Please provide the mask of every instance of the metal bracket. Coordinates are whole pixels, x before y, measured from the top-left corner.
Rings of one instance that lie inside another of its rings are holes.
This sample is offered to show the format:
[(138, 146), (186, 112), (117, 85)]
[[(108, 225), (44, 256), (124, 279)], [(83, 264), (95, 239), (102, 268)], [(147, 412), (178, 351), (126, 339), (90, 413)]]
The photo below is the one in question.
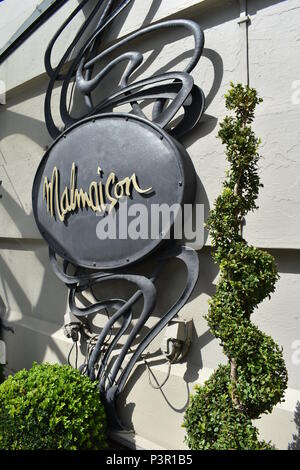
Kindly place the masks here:
[(243, 24), (245, 23), (250, 24), (251, 22), (251, 16), (249, 15), (244, 15), (246, 16), (241, 16), (238, 21), (238, 24)]
[(193, 320), (186, 321), (178, 318), (171, 321), (167, 327), (164, 337), (161, 344), (161, 350), (164, 355), (172, 364), (180, 362), (187, 354), (189, 350), (192, 340), (192, 332)]
[(248, 9), (247, 0), (239, 0), (240, 8), (240, 17), (238, 21), (239, 24), (248, 23), (252, 22), (251, 21), (251, 18), (249, 14), (248, 16)]

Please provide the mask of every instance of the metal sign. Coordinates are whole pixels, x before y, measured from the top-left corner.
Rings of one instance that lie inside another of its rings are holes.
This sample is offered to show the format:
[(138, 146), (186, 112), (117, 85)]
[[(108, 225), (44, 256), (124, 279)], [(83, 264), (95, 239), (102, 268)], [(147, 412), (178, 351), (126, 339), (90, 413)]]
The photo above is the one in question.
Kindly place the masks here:
[[(125, 203), (129, 214), (136, 204), (150, 214), (155, 205), (182, 206), (194, 201), (196, 182), (195, 170), (188, 154), (179, 142), (180, 138), (194, 128), (203, 114), (205, 101), (203, 93), (195, 84), (190, 73), (199, 61), (204, 45), (204, 36), (199, 24), (188, 20), (165, 21), (141, 28), (101, 52), (99, 48), (103, 32), (122, 11), (130, 4), (131, 0), (120, 1), (116, 7), (114, 0), (107, 0), (98, 2), (55, 68), (51, 65), (52, 50), (60, 34), (89, 0), (82, 0), (51, 40), (45, 55), (45, 66), (50, 79), (45, 101), (45, 118), (48, 131), (55, 141), (41, 161), (34, 182), (32, 195), (33, 211), (38, 228), (50, 247), (50, 261), (56, 274), (68, 287), (70, 292), (69, 301), (71, 312), (83, 323), (85, 332), (90, 316), (109, 311), (109, 318), (98, 336), (93, 335), (93, 348), (81, 370), (93, 380), (98, 380), (100, 391), (108, 413), (110, 426), (122, 428), (116, 407), (116, 401), (137, 361), (150, 343), (187, 302), (198, 279), (199, 267), (198, 256), (194, 250), (167, 242), (166, 234), (172, 231), (176, 222), (176, 214), (165, 223), (158, 221), (158, 236), (135, 238), (129, 236), (99, 237), (99, 230), (115, 216), (116, 227), (131, 228), (122, 218), (122, 208)], [(131, 46), (124, 52), (126, 46), (134, 40), (155, 32), (183, 28), (193, 35), (195, 44), (191, 59), (183, 71), (166, 73), (130, 83), (133, 74), (144, 63), (144, 56)], [(186, 284), (173, 306), (159, 318), (143, 338), (141, 333), (156, 305), (156, 287), (164, 264), (172, 258), (182, 262), (187, 271)], [(98, 285), (119, 280), (135, 285), (137, 289), (130, 299), (96, 299), (92, 305), (81, 307), (76, 306), (76, 296)], [(120, 87), (110, 96), (103, 97), (97, 104), (91, 92), (100, 87), (105, 76), (116, 71), (115, 67), (123, 61), (127, 66)], [(70, 84), (84, 98), (85, 110), (80, 118), (72, 116), (68, 100)], [(66, 129), (62, 132), (54, 119), (51, 105), (54, 86), (61, 82), (60, 115)], [(151, 255), (154, 268), (150, 276), (131, 274), (127, 267)], [(155, 101), (151, 119), (145, 116), (141, 102)], [(96, 28), (88, 34), (85, 44), (77, 47), (95, 17), (99, 18)], [(142, 308), (134, 324), (132, 307), (143, 298)], [(131, 113), (111, 112), (123, 104), (131, 105)], [(121, 337), (126, 336), (114, 360), (113, 353)], [(106, 63), (102, 70), (95, 72), (95, 65), (104, 58)], [(138, 336), (138, 341), (128, 362), (124, 361)], [(181, 120), (174, 120), (179, 110), (183, 111)], [(64, 260), (62, 266), (57, 260), (59, 254)], [(117, 333), (109, 340), (112, 327)], [(110, 54), (114, 54), (115, 59), (107, 60)], [(72, 52), (74, 58), (67, 63)], [(72, 273), (67, 269), (72, 264)]]
[[(88, 191), (98, 169), (107, 176), (113, 173), (115, 178), (139, 177), (143, 183), (141, 189), (128, 195), (129, 203), (141, 203), (149, 208), (149, 204), (181, 204), (193, 202), (195, 191), (195, 173), (189, 156), (177, 140), (193, 128), (201, 118), (205, 102), (203, 93), (195, 84), (189, 72), (194, 68), (202, 53), (204, 37), (198, 24), (188, 20), (172, 20), (145, 27), (100, 53), (96, 52), (95, 43), (97, 35), (93, 35), (74, 60), (64, 76), (61, 72), (68, 50), (54, 71), (51, 66), (51, 52), (54, 44), (52, 40), (46, 52), (45, 64), (51, 78), (45, 100), (46, 123), (51, 136), (57, 139), (42, 161), (35, 180), (33, 190), (33, 205), (35, 218), (42, 235), (54, 251), (75, 264), (83, 267), (116, 268), (139, 261), (156, 249), (172, 228), (174, 220), (168, 226), (160, 227), (161, 236), (157, 239), (139, 240), (124, 240), (120, 237), (99, 242), (96, 225), (100, 222), (91, 211), (85, 212), (82, 202), (76, 208), (69, 210), (67, 219), (63, 225), (59, 223), (60, 215), (66, 209), (57, 207), (57, 217), (50, 219), (47, 215), (42, 197), (45, 178), (49, 181), (53, 178), (53, 168), (59, 174), (61, 188), (68, 187), (72, 165), (76, 165), (76, 176), (83, 192)], [(138, 37), (161, 30), (173, 28), (183, 28), (194, 35), (195, 49), (189, 63), (183, 72), (169, 72), (129, 84), (129, 79), (144, 61), (141, 52), (126, 52), (114, 59), (92, 78), (92, 72), (96, 63)], [(91, 92), (100, 85), (104, 77), (113, 71), (117, 64), (124, 61), (129, 64), (122, 79), (121, 89), (98, 103), (93, 103)], [(67, 102), (68, 86), (76, 73), (76, 88), (85, 98), (86, 114), (79, 118), (72, 117)], [(51, 107), (52, 94), (56, 80), (63, 80), (60, 102), (61, 117), (67, 129), (62, 135), (53, 119)], [(153, 110), (152, 121), (146, 118), (139, 102), (156, 101)], [(110, 109), (129, 103), (132, 108), (132, 114), (106, 113)], [(182, 120), (167, 131), (169, 124), (181, 108), (184, 112)], [(105, 206), (112, 195), (106, 189), (106, 195), (99, 194), (100, 204)], [(85, 206), (93, 206), (93, 201), (86, 201)], [(125, 7), (122, 3), (116, 13), (120, 12)], [(104, 24), (108, 25), (111, 20), (110, 15)], [(66, 199), (63, 192), (57, 197)], [(143, 191), (142, 187), (153, 190)], [(60, 199), (59, 206), (64, 205)], [(96, 30), (100, 34), (101, 28)]]

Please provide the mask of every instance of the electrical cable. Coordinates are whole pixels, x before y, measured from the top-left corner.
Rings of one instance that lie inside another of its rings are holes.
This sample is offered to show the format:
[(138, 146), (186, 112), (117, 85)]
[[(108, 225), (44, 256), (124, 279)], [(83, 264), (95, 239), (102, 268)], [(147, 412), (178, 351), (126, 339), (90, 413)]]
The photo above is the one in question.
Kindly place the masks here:
[[(145, 357), (152, 353), (148, 352), (145, 354), (141, 354), (140, 357), (143, 361), (146, 367), (148, 374), (148, 380), (149, 384), (153, 389), (157, 390), (161, 390), (164, 385), (166, 384), (170, 377), (171, 373), (171, 369), (172, 365), (171, 361), (168, 360), (168, 368), (167, 375), (163, 382), (160, 384), (152, 371)], [(157, 384), (158, 385), (154, 385), (151, 380), (151, 375), (152, 375)], [(134, 353), (134, 352), (131, 347), (128, 352)]]
[(78, 348), (77, 341), (74, 341), (70, 349), (67, 360), (69, 366), (73, 366), (71, 364), (71, 355), (75, 345), (75, 368), (77, 368), (78, 354)]
[[(157, 390), (161, 390), (164, 385), (166, 384), (170, 377), (171, 373), (171, 369), (172, 365), (170, 361), (168, 361), (168, 368), (167, 375), (163, 382), (160, 384), (152, 371), (148, 363), (143, 355), (141, 357), (143, 360), (146, 366), (148, 373), (148, 378), (149, 384), (153, 389)], [(158, 385), (154, 385), (151, 380), (151, 375), (152, 375), (157, 384)]]

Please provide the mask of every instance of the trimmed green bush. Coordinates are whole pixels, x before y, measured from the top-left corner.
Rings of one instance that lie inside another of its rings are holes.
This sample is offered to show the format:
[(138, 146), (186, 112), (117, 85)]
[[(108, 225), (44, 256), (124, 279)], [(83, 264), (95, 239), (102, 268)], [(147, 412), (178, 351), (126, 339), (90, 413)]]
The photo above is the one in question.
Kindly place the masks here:
[(88, 377), (81, 375), (79, 371), (68, 366), (52, 365), (46, 363), (39, 365), (35, 363), (29, 371), (21, 370), (13, 376), (9, 376), (0, 386), (0, 449), (11, 450), (54, 450), (58, 449), (71, 450), (101, 449), (106, 448), (106, 419), (104, 410), (96, 384), (91, 382)]
[(236, 411), (232, 402), (229, 391), (230, 387), (230, 365), (225, 366), (220, 366), (216, 372), (210, 377), (203, 387), (196, 386), (196, 393), (191, 397), (191, 401), (185, 415), (185, 425), (188, 434), (187, 441), (189, 448), (193, 450), (272, 450), (272, 445), (258, 440), (258, 431), (252, 424), (250, 419), (244, 414)]
[(255, 89), (231, 84), (231, 88), (226, 96), (226, 108), (234, 112), (234, 116), (227, 116), (221, 124), (218, 136), (226, 146), (226, 155), (229, 166), (222, 193), (217, 199), (207, 223), (212, 241), (214, 261), (220, 265), (220, 275), (215, 294), (211, 300), (207, 320), (213, 334), (218, 338), (229, 361), (227, 366), (220, 366), (203, 387), (198, 387), (185, 414), (184, 423), (187, 433), (186, 442), (191, 449), (272, 449), (271, 444), (259, 441), (257, 429), (253, 426), (251, 420), (256, 419), (263, 413), (271, 412), (274, 406), (282, 400), (287, 386), (287, 373), (281, 349), (272, 338), (260, 331), (250, 320), (251, 315), (260, 302), (274, 292), (278, 275), (274, 259), (269, 253), (248, 245), (242, 234), (243, 219), (249, 211), (257, 209), (256, 200), (261, 186), (258, 173), (259, 149), (260, 141), (255, 135), (251, 127), (256, 106), (262, 101), (258, 96)]

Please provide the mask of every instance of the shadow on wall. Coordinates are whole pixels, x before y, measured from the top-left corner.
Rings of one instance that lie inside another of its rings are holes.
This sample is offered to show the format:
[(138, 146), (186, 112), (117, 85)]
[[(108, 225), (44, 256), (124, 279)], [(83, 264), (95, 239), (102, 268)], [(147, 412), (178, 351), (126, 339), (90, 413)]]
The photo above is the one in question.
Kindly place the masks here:
[[(116, 52), (105, 58), (105, 62), (96, 64), (94, 74), (95, 76), (104, 64), (129, 49), (141, 52), (145, 56), (144, 61), (138, 69), (132, 75), (130, 79), (130, 84), (140, 79), (161, 74), (173, 70), (183, 70), (187, 60), (191, 58), (193, 54), (193, 49), (180, 53), (177, 47), (173, 48), (177, 55), (162, 66), (160, 64), (164, 61), (162, 55), (166, 46), (172, 44), (180, 40), (184, 41), (187, 36), (187, 32), (181, 28), (176, 28), (169, 31), (161, 30), (148, 36), (143, 37), (142, 40), (134, 40), (124, 49), (121, 48)], [(120, 64), (113, 68), (112, 72), (105, 77), (98, 88), (92, 94), (94, 103), (99, 102), (106, 98), (119, 89), (119, 84), (127, 65), (125, 64)], [(212, 86), (206, 97), (206, 110), (215, 97), (222, 83), (224, 67), (221, 56), (215, 51), (205, 47), (202, 56), (211, 62), (214, 70), (214, 77)], [(217, 124), (217, 118), (205, 113), (198, 125), (188, 135), (183, 138), (183, 144), (187, 148), (196, 141), (209, 134), (214, 130)], [(83, 98), (75, 89), (73, 102), (71, 108), (71, 115), (77, 118), (82, 115), (86, 110)], [(131, 8), (134, 8), (134, 1), (117, 19), (113, 26), (114, 37), (118, 34)], [(142, 26), (151, 23), (163, 0), (153, 2), (145, 17)], [(224, 20), (235, 15), (235, 10), (228, 8), (224, 8), (225, 12), (221, 15)], [(175, 126), (182, 118), (182, 114), (171, 123)], [(204, 20), (211, 27), (211, 19), (209, 16)], [(182, 17), (183, 13), (179, 12), (178, 14), (172, 16), (172, 18)], [(201, 60), (195, 70), (201, 70)], [(197, 10), (201, 13), (202, 9), (200, 6)], [(153, 65), (159, 65), (157, 69)], [(201, 82), (196, 84), (201, 86)], [(151, 73), (147, 73), (151, 69)]]
[[(202, 334), (199, 335), (194, 325), (192, 337), (192, 344), (189, 352), (186, 358), (181, 361), (181, 367), (186, 369), (183, 374), (182, 383), (180, 387), (180, 391), (174, 398), (174, 391), (172, 385), (156, 389), (158, 394), (159, 393), (169, 408), (176, 413), (182, 414), (188, 405), (191, 391), (191, 385), (199, 379), (199, 374), (203, 366), (203, 362), (201, 354), (201, 350), (212, 341), (217, 341), (206, 326)], [(157, 374), (157, 370), (154, 366), (165, 366), (167, 376), (166, 360), (161, 357), (160, 344), (162, 338), (161, 336), (151, 343), (147, 351), (146, 360), (150, 369), (141, 361), (140, 361), (128, 380), (123, 392), (118, 400), (118, 407), (124, 420), (124, 424), (132, 428), (132, 412), (134, 411), (135, 405), (132, 401), (131, 393), (136, 384), (140, 382), (141, 377), (146, 375), (145, 382), (146, 386), (150, 386), (158, 387), (164, 378), (161, 373)], [(185, 281), (185, 271), (177, 266), (178, 261), (172, 261), (163, 270), (161, 281), (158, 285), (158, 296), (157, 305), (152, 317), (159, 318), (174, 302), (181, 291)], [(204, 248), (198, 253), (200, 264), (200, 275), (194, 291), (189, 301), (185, 307), (185, 312), (189, 312), (189, 304), (196, 298), (204, 294), (210, 296), (214, 294), (214, 290), (213, 282), (217, 274), (218, 270), (217, 266), (212, 261), (209, 248)], [(198, 332), (201, 319), (206, 311), (201, 311), (201, 306), (193, 316), (194, 320), (198, 327)], [(150, 330), (146, 327), (143, 332), (143, 334)], [(180, 394), (180, 404), (178, 404), (178, 397)]]
[[(9, 135), (17, 133), (25, 135), (44, 148), (50, 144), (51, 140), (47, 134), (46, 127), (43, 121), (8, 110), (6, 112), (6, 118), (1, 127), (1, 136), (4, 138)], [(151, 37), (151, 41), (148, 40), (141, 44), (133, 42), (134, 49), (144, 53), (152, 51), (145, 61), (131, 77), (132, 82), (138, 80), (149, 68), (158, 59), (157, 63), (160, 64), (160, 56), (165, 46), (179, 39), (186, 39), (181, 30), (174, 30), (171, 35), (163, 31)], [(203, 57), (208, 59), (212, 63), (214, 71), (214, 77), (212, 86), (206, 97), (206, 110), (216, 95), (221, 85), (223, 76), (223, 64), (222, 59), (218, 53), (208, 48), (204, 48)], [(187, 148), (196, 141), (209, 134), (213, 131), (217, 123), (217, 118), (205, 113), (201, 121), (183, 140), (183, 144)], [(104, 79), (99, 92), (95, 91), (92, 95), (95, 101), (101, 100), (117, 89), (118, 89), (120, 80), (126, 68), (127, 65), (121, 64), (114, 69), (114, 73)], [(39, 77), (32, 81), (30, 87), (25, 85), (24, 90), (18, 95), (11, 100), (12, 104), (17, 104), (22, 96), (22, 100), (26, 100), (45, 92), (46, 84), (44, 77)], [(163, 73), (170, 70), (179, 70), (184, 68), (183, 63), (192, 56), (192, 50), (179, 54), (164, 65), (151, 73), (150, 75), (155, 75)], [(71, 113), (75, 118), (80, 117), (84, 106), (82, 96), (75, 90)], [(160, 5), (162, 0), (153, 3), (146, 16), (143, 24), (145, 25), (151, 22)], [(117, 35), (122, 26), (121, 17), (114, 26), (114, 31)], [(134, 3), (129, 9), (124, 11), (123, 15), (128, 14)], [(35, 92), (38, 86), (39, 92)], [(198, 66), (201, 67), (201, 60)], [(181, 120), (182, 116), (177, 119)]]
[(248, 13), (251, 15), (257, 14), (260, 10), (267, 8), (275, 4), (280, 3), (286, 3), (286, 0), (250, 0), (252, 1), (248, 2)]
[(298, 433), (293, 435), (293, 440), (288, 446), (288, 450), (300, 450), (300, 403), (298, 400), (296, 407), (294, 415), (294, 421), (296, 425), (297, 432)]
[[(147, 357), (148, 367), (143, 364), (139, 364), (129, 378), (123, 393), (119, 397), (117, 405), (124, 424), (128, 429), (134, 429), (133, 419), (132, 418), (136, 404), (133, 402), (128, 402), (128, 394), (130, 390), (134, 388), (135, 384), (140, 382), (140, 380), (144, 374), (148, 374), (148, 382), (147, 386), (154, 388), (159, 393), (160, 393), (167, 406), (173, 411), (180, 414), (184, 413), (189, 403), (190, 395), (190, 389), (189, 384), (184, 377), (182, 388), (181, 386), (179, 391), (181, 404), (180, 406), (172, 404), (171, 399), (167, 396), (170, 394), (174, 399), (174, 393), (168, 393), (164, 387), (160, 387), (161, 383), (165, 380), (161, 377), (158, 379), (156, 375), (156, 371), (151, 369), (155, 366), (165, 364), (165, 361), (161, 360), (153, 360), (149, 363)], [(178, 394), (175, 398), (178, 404)]]
[[(33, 348), (31, 344), (26, 344), (29, 340), (23, 338), (23, 344), (21, 338), (8, 338), (8, 344), (16, 343), (14, 348), (8, 348), (8, 362), (10, 352), (13, 354), (21, 348), (27, 354), (21, 354), (22, 366), (30, 367), (33, 361), (43, 362), (47, 348), (53, 352), (60, 362), (66, 363), (66, 359), (51, 336), (64, 322), (64, 307), (66, 303), (67, 294), (57, 280), (48, 263), (47, 249), (44, 243), (39, 240), (32, 241), (22, 240), (3, 241), (0, 245), (1, 252), (5, 249), (13, 251), (35, 249), (35, 254), (39, 262), (43, 268), (44, 275), (41, 283), (41, 287), (37, 301), (33, 304), (29, 298), (24, 287), (17, 279), (15, 275), (14, 268), (4, 258), (4, 256), (0, 256), (0, 276), (4, 298), (1, 298), (1, 317), (5, 327), (11, 308), (9, 298), (9, 292), (13, 294), (15, 303), (18, 305), (18, 309), (22, 316), (28, 316), (48, 321), (49, 328), (53, 324), (53, 327), (48, 331), (49, 335), (42, 335), (44, 341), (39, 341), (38, 347)], [(23, 210), (9, 194), (2, 187), (1, 191), (3, 196), (0, 201), (7, 209), (12, 210), (16, 216), (14, 219), (16, 224), (18, 225), (18, 212), (23, 214)], [(56, 323), (51, 322), (51, 317), (47, 319), (43, 317), (46, 308), (48, 315), (56, 316)], [(14, 321), (13, 324), (9, 323), (14, 329), (16, 335), (18, 328), (18, 321)], [(12, 333), (3, 331), (4, 337)], [(26, 269), (26, 274), (30, 276), (30, 271)], [(36, 354), (35, 356), (30, 356), (30, 351)], [(61, 316), (57, 315), (57, 312), (62, 312)], [(22, 232), (22, 227), (18, 226), (19, 230)]]

